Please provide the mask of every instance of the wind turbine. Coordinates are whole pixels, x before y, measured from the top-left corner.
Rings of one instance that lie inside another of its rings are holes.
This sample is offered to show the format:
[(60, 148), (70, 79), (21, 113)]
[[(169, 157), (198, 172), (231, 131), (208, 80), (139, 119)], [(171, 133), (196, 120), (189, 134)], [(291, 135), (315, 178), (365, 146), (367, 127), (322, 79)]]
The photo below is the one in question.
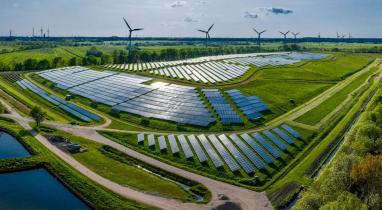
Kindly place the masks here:
[(132, 47), (132, 33), (136, 31), (140, 31), (145, 29), (141, 28), (132, 29), (125, 18), (123, 18), (124, 21), (129, 30), (129, 54)]
[(261, 31), (257, 31), (254, 27), (253, 29), (257, 34), (258, 35), (257, 42), (258, 46), (260, 46), (261, 42), (260, 44), (261, 36), (262, 34), (266, 32), (266, 30)]
[(13, 32), (11, 28), (9, 31), (9, 38), (12, 38), (12, 34)]
[(293, 32), (291, 33), (293, 34), (295, 41), (297, 38), (297, 36), (301, 33), (299, 32), (295, 33)]
[(206, 37), (205, 46), (208, 47), (208, 41), (210, 38), (210, 34), (209, 33), (213, 27), (215, 25), (213, 24), (212, 24), (207, 31), (203, 30), (197, 30), (200, 32), (205, 33)]
[(288, 31), (284, 33), (284, 32), (279, 31), (279, 33), (283, 35), (284, 39), (284, 43), (286, 43), (287, 36), (290, 32), (289, 29)]

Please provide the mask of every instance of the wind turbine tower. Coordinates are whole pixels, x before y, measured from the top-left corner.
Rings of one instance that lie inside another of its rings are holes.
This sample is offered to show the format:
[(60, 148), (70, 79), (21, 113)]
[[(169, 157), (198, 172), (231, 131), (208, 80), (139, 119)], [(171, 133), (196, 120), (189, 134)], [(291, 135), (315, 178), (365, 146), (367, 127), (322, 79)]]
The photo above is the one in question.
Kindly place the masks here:
[(210, 38), (211, 38), (209, 33), (213, 27), (214, 25), (213, 23), (209, 28), (208, 30), (197, 30), (200, 32), (205, 33), (206, 37), (205, 43), (205, 47), (208, 47), (208, 42)]
[(43, 38), (43, 27), (41, 25), (40, 33), (40, 37)]
[(297, 38), (297, 36), (301, 33), (299, 32), (295, 33), (293, 32), (291, 33), (293, 34), (295, 41)]
[(32, 36), (34, 39), (35, 35), (35, 30), (33, 26), (32, 31)]
[(9, 31), (9, 38), (12, 38), (12, 34), (13, 32), (11, 28)]
[(145, 29), (141, 28), (132, 29), (125, 18), (123, 18), (123, 19), (125, 23), (128, 28), (129, 32), (129, 53), (130, 55), (130, 51), (132, 48), (132, 34), (133, 32), (138, 31), (144, 30)]
[(284, 44), (286, 44), (287, 36), (290, 32), (290, 31), (285, 32), (285, 33), (280, 31), (279, 33), (283, 35), (284, 39)]
[(255, 34), (256, 32), (258, 36), (257, 39), (257, 45), (260, 46), (261, 45), (260, 40), (261, 42), (261, 35), (267, 31), (265, 30), (261, 31), (257, 31), (254, 27), (253, 29), (255, 32)]

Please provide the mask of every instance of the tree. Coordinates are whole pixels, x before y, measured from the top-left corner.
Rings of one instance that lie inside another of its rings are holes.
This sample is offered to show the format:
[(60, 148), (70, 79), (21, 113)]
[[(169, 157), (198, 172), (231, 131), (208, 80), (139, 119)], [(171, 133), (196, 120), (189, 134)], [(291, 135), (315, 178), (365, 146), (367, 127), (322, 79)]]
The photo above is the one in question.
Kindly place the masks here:
[(345, 210), (352, 209), (363, 210), (367, 210), (368, 208), (368, 206), (364, 203), (357, 197), (349, 192), (344, 192), (340, 194), (335, 201), (329, 202), (327, 204), (320, 208), (322, 210)]
[(40, 107), (36, 106), (32, 108), (30, 112), (30, 116), (35, 120), (37, 127), (39, 127), (41, 123), (45, 120), (46, 116), (46, 112), (43, 111)]
[(76, 57), (72, 57), (69, 61), (68, 65), (69, 63), (69, 66), (74, 66), (78, 65), (77, 58)]
[[(378, 155), (374, 156), (368, 154), (364, 159), (359, 162), (359, 164), (353, 165), (351, 172), (351, 177), (353, 181), (355, 190), (360, 197), (363, 198), (369, 197), (370, 194), (376, 193), (381, 195), (382, 185), (382, 155)], [(378, 204), (382, 206), (382, 200)]]

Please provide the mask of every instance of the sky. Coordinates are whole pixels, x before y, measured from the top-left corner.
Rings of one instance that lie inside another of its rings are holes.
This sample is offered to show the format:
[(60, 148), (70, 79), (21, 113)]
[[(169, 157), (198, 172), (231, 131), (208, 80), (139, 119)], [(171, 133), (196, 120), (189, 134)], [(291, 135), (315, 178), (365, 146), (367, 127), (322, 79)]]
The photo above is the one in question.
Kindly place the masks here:
[(150, 37), (200, 37), (204, 36), (197, 29), (206, 30), (212, 23), (216, 24), (211, 32), (211, 37), (252, 37), (256, 36), (252, 29), (267, 30), (263, 37), (280, 37), (279, 31), (286, 31), (301, 32), (301, 36), (306, 37), (317, 36), (320, 32), (322, 37), (335, 37), (337, 32), (346, 35), (351, 33), (352, 37), (378, 38), (382, 37), (382, 0), (377, 0), (0, 0), (0, 36), (7, 36), (11, 28), (14, 35), (31, 36), (33, 26), (36, 32), (43, 26), (45, 31), (49, 26), (51, 36), (126, 36), (128, 32), (122, 18), (126, 18), (131, 26), (135, 28), (145, 28), (133, 36)]

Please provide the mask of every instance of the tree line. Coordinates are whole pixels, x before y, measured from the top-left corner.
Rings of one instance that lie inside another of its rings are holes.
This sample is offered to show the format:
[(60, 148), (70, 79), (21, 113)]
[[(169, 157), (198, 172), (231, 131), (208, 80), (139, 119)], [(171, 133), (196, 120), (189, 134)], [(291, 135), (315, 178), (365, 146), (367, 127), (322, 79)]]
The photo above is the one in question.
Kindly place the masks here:
[(373, 108), (364, 113), (362, 118), (355, 128), (346, 138), (341, 149), (326, 170), (307, 192), (303, 194), (302, 198), (292, 210), (315, 210), (344, 209), (377, 210), (382, 209), (382, 97), (380, 94), (374, 102)]

